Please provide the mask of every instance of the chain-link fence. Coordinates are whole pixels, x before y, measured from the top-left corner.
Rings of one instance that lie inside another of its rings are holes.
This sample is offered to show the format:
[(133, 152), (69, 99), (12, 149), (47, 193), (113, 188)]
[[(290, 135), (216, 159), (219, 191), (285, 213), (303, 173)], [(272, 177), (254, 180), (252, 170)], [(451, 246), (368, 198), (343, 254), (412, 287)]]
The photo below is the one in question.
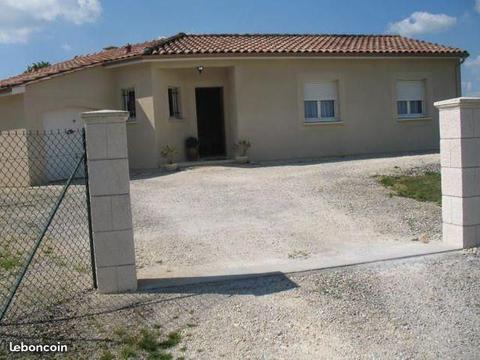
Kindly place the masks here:
[(93, 287), (92, 268), (87, 196), (84, 141), (83, 130), (36, 131), (19, 130), (0, 133), (0, 315), (3, 324), (21, 323), (60, 318), (64, 315), (61, 309), (70, 302), (75, 301), (79, 293), (87, 291)]

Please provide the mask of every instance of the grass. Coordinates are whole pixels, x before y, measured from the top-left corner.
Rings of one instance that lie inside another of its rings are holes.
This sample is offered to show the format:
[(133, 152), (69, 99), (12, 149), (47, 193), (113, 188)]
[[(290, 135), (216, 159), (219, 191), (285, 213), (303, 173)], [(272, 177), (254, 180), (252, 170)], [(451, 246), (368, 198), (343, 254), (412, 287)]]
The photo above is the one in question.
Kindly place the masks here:
[(172, 332), (168, 334), (167, 340), (163, 341), (159, 343), (159, 347), (163, 349), (166, 349), (174, 347), (179, 344), (181, 340), (181, 336), (179, 332)]
[(381, 184), (392, 190), (395, 195), (410, 198), (424, 202), (434, 202), (441, 206), (441, 182), (440, 173), (436, 172), (426, 172), (426, 174), (414, 176), (401, 175), (397, 176), (379, 176), (378, 179)]
[(171, 349), (178, 345), (181, 341), (181, 336), (179, 332), (172, 332), (168, 334), (165, 340), (159, 341), (161, 335), (157, 329), (151, 329), (145, 328), (136, 333), (131, 334), (124, 328), (118, 328), (113, 332), (121, 347), (119, 354), (119, 358), (124, 359), (134, 359), (139, 358), (166, 360), (174, 359), (173, 357), (167, 350)]
[(0, 259), (0, 268), (1, 268), (6, 271), (12, 270), (20, 265), (20, 260), (18, 257), (14, 257), (8, 254), (4, 254)]
[[(1, 239), (0, 240), (0, 268), (6, 271), (10, 271), (21, 266), (27, 255), (32, 251), (35, 239), (31, 237), (17, 236), (11, 235)], [(42, 241), (42, 246), (36, 254), (36, 258), (40, 258), (49, 260), (59, 267), (66, 267), (68, 264), (63, 255), (57, 255), (55, 252), (53, 247), (49, 245), (43, 245), (45, 242), (52, 241), (49, 237), (45, 236)], [(89, 271), (88, 267), (80, 268), (76, 271), (85, 273)]]
[(137, 352), (134, 346), (130, 345), (124, 345), (120, 352), (120, 358), (123, 359), (131, 359), (137, 357)]
[[(22, 265), (27, 256), (33, 248), (34, 243), (36, 239), (35, 235), (25, 235), (20, 233), (16, 235), (6, 235), (0, 239), (0, 269), (7, 271), (14, 270)], [(52, 259), (58, 263), (56, 265), (65, 266), (65, 260), (58, 260), (61, 258), (56, 256), (52, 247), (48, 245), (44, 245), (40, 250), (37, 257), (42, 256)], [(43, 239), (43, 244), (48, 241), (52, 241), (50, 237), (45, 236)]]
[(153, 352), (157, 350), (159, 346), (156, 334), (155, 334), (150, 330), (146, 329), (142, 329), (140, 333), (140, 336), (137, 343), (138, 348), (147, 352)]
[(20, 255), (21, 253), (12, 249), (12, 247), (8, 243), (0, 247), (0, 268), (6, 271), (9, 271), (14, 269), (15, 268), (20, 266), (21, 264), (22, 257)]
[(114, 354), (107, 350), (106, 350), (101, 354), (99, 359), (102, 360), (115, 360)]
[(303, 258), (307, 258), (309, 257), (309, 253), (305, 251), (301, 250), (296, 250), (292, 253), (289, 253), (288, 256), (288, 258), (292, 259)]

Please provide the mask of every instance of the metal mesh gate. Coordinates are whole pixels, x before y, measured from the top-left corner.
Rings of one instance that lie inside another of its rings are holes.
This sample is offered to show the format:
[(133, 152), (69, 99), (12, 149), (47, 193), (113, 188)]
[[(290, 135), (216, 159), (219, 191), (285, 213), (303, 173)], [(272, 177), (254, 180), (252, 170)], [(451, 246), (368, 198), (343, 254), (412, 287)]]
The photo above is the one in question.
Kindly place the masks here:
[(41, 321), (63, 317), (64, 308), (74, 308), (77, 295), (94, 287), (93, 257), (91, 251), (91, 236), (88, 203), (88, 188), (84, 138), (84, 134), (83, 130), (33, 131), (9, 131), (0, 133), (0, 319), (3, 324)]

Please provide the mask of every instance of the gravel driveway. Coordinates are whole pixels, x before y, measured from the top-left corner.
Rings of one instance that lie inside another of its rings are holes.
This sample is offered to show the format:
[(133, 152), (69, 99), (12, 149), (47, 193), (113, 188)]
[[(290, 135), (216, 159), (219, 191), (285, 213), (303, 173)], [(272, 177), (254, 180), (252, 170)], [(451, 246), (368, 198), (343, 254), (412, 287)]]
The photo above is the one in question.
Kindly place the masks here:
[(217, 267), (239, 265), (260, 264), (308, 259), (319, 254), (334, 254), (356, 246), (360, 249), (378, 245), (410, 243), (420, 238), (425, 242), (438, 243), (441, 230), (441, 208), (437, 205), (394, 196), (376, 181), (374, 175), (438, 168), (439, 158), (437, 154), (365, 159), (338, 159), (334, 161), (318, 163), (273, 163), (244, 166), (211, 166), (194, 168), (172, 173), (148, 173), (137, 176), (131, 182), (131, 191), (138, 267), (142, 268), (155, 267), (167, 273), (183, 267), (206, 266)]
[[(480, 253), (476, 249), (444, 255), (438, 255), (316, 272), (309, 272), (285, 277), (269, 278), (239, 282), (236, 289), (229, 290), (234, 294), (224, 299), (217, 306), (201, 307), (191, 321), (199, 326), (183, 331), (187, 337), (185, 358), (198, 359), (440, 359), (478, 359), (480, 355), (478, 344), (478, 335), (480, 328)], [(217, 286), (214, 291), (228, 293), (228, 285), (224, 288)]]
[[(80, 359), (121, 358), (122, 345), (114, 342), (116, 330), (124, 328), (132, 335), (143, 329), (159, 329), (162, 339), (171, 331), (180, 331), (181, 343), (171, 350), (174, 359), (438, 359), (479, 359), (478, 337), (480, 322), (480, 252), (475, 249), (463, 251), (326, 270), (209, 284), (161, 289), (155, 292), (131, 295), (102, 295), (102, 303), (111, 307), (108, 311), (102, 307), (94, 307), (95, 317), (84, 316), (50, 324), (47, 333), (50, 337), (61, 329), (72, 339), (71, 358)], [(103, 354), (108, 348), (116, 357), (108, 357)], [(115, 306), (120, 300), (126, 304), (115, 311)], [(88, 303), (88, 298), (81, 300)]]

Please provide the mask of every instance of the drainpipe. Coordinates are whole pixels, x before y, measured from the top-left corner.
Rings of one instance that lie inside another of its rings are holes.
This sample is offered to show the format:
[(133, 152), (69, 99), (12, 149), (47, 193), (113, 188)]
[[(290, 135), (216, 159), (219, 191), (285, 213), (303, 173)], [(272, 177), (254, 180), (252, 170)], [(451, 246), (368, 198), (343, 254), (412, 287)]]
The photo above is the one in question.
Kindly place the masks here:
[(457, 83), (456, 90), (456, 97), (461, 97), (462, 95), (461, 73), (461, 65), (465, 62), (466, 58), (467, 57), (462, 57), (458, 62), (455, 69), (456, 85)]

